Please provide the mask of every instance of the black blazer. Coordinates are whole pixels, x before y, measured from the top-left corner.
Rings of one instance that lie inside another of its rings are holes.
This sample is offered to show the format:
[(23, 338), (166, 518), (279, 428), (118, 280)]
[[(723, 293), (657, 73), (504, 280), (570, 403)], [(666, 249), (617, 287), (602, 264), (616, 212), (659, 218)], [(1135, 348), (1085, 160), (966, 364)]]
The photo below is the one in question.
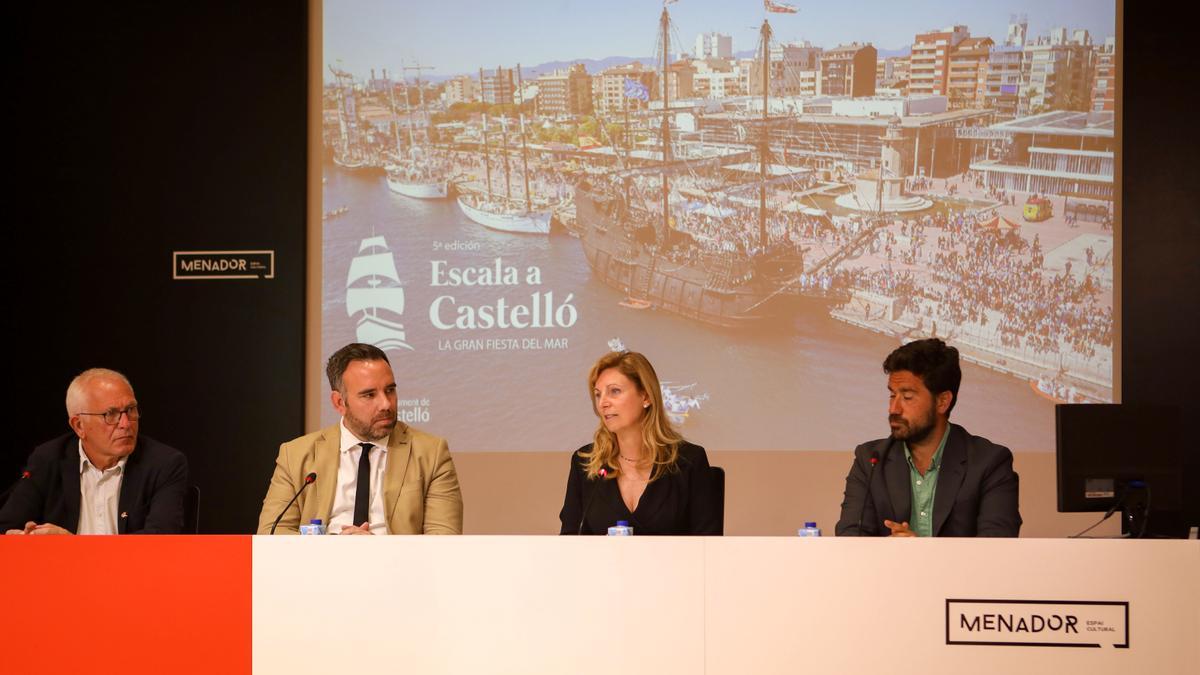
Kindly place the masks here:
[[(183, 530), (183, 502), (187, 484), (188, 469), (185, 455), (140, 433), (135, 448), (126, 461), (118, 501), (118, 533), (123, 534), (177, 534)], [(0, 532), (23, 528), (26, 522), (52, 523), (73, 532), (78, 530), (81, 494), (78, 445), (80, 439), (73, 433), (69, 433), (34, 448), (25, 467), (30, 476), (21, 480), (0, 510)]]
[(710, 468), (705, 451), (702, 447), (684, 441), (679, 448), (678, 471), (665, 473), (658, 479), (648, 484), (635, 510), (631, 514), (622, 499), (615, 479), (587, 479), (580, 453), (590, 451), (592, 444), (583, 447), (572, 454), (563, 507), (560, 513), (561, 534), (578, 534), (583, 521), (582, 534), (607, 534), (607, 528), (620, 520), (628, 520), (636, 535), (720, 535), (718, 505), (711, 485)]
[[(1022, 523), (1018, 507), (1019, 478), (1012, 468), (1012, 454), (1007, 448), (970, 434), (961, 426), (952, 423), (943, 455), (934, 500), (933, 535), (943, 537), (1017, 537)], [(885, 536), (891, 533), (882, 521), (911, 522), (912, 491), (909, 466), (905, 456), (902, 442), (886, 438), (862, 444), (856, 448), (854, 461), (847, 477), (840, 518), (835, 530), (838, 536)], [(872, 451), (879, 453), (880, 463), (867, 487)], [(857, 528), (860, 510), (862, 514), (862, 532)]]

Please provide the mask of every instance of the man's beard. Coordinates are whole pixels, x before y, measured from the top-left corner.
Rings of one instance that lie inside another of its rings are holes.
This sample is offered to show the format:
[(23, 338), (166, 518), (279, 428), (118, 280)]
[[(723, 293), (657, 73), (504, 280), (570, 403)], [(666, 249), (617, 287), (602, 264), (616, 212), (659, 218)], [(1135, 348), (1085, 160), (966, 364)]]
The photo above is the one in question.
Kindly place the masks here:
[(899, 415), (889, 415), (889, 423), (899, 421), (902, 426), (892, 431), (892, 438), (904, 441), (910, 445), (919, 443), (927, 439), (934, 429), (936, 420), (932, 410), (924, 420), (919, 420), (911, 425)]
[(364, 422), (347, 411), (344, 417), (347, 428), (357, 436), (367, 441), (378, 441), (389, 437), (397, 422), (395, 414), (389, 415), (389, 424), (381, 431), (376, 431), (372, 424)]

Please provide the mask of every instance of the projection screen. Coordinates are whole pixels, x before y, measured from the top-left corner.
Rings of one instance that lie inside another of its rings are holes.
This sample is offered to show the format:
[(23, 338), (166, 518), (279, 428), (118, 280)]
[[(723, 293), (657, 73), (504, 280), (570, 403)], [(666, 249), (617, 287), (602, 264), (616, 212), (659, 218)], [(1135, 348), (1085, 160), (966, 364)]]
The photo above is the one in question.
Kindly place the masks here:
[[(1016, 449), (1051, 450), (1055, 401), (1110, 402), (1117, 397), (1119, 158), (1116, 5), (1102, 1), (788, 3), (759, 1), (432, 3), (324, 0), (322, 7), (320, 146), (310, 160), (321, 164), (320, 359), (352, 340), (384, 348), (398, 377), (401, 420), (452, 439), (457, 451), (568, 450), (588, 441), (595, 424), (585, 377), (593, 361), (612, 348), (642, 351), (656, 367), (671, 418), (685, 435), (713, 448), (757, 450), (836, 449), (886, 435), (884, 357), (903, 342), (935, 335), (958, 347), (966, 363), (954, 421)], [(325, 425), (337, 420), (322, 382), (311, 388)]]

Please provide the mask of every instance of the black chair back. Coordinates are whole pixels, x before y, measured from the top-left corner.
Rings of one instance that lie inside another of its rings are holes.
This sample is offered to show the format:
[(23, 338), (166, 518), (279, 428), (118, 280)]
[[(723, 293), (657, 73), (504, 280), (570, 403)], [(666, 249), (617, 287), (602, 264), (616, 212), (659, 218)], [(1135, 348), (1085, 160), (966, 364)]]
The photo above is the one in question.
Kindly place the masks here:
[(200, 491), (199, 487), (195, 485), (190, 485), (185, 493), (184, 506), (184, 523), (182, 534), (199, 534), (199, 513)]
[(710, 466), (710, 480), (715, 502), (718, 506), (718, 522), (719, 534), (724, 535), (725, 495), (725, 472), (722, 467), (714, 466)]

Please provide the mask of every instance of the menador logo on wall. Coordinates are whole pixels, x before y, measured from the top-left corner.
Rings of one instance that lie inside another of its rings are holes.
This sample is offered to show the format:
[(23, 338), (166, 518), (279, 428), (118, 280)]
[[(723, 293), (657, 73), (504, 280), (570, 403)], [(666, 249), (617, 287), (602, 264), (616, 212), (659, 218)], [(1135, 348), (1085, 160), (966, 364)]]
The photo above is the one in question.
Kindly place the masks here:
[(998, 645), (1056, 647), (1129, 648), (1129, 602), (1122, 601), (995, 600), (980, 599), (946, 599), (946, 643), (964, 645)]
[(201, 280), (274, 279), (274, 251), (173, 251), (173, 280)]

